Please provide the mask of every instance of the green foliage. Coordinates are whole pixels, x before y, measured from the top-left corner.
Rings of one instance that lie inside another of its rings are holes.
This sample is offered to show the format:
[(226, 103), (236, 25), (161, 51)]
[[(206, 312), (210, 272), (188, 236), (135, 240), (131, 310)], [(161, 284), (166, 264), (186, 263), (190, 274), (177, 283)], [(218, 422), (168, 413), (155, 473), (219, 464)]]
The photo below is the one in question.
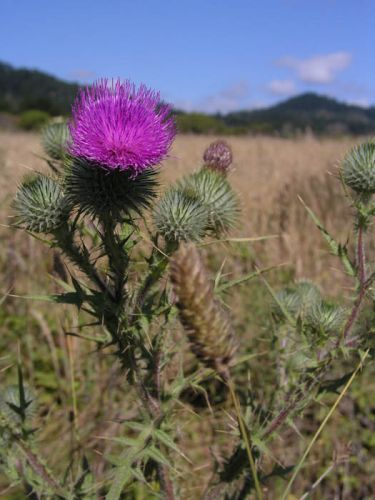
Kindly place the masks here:
[(220, 134), (225, 132), (226, 128), (222, 122), (218, 119), (201, 113), (188, 113), (186, 114), (181, 114), (177, 115), (177, 125), (180, 132), (185, 133), (205, 134), (209, 133), (216, 134)]
[(50, 118), (50, 115), (46, 112), (38, 110), (27, 110), (20, 115), (19, 123), (20, 127), (26, 130), (38, 130), (42, 128), (46, 124)]
[(67, 221), (68, 215), (70, 210), (63, 193), (61, 185), (50, 177), (39, 174), (23, 182), (17, 193), (13, 203), (16, 219), (16, 225), (37, 233), (50, 233), (56, 230)]

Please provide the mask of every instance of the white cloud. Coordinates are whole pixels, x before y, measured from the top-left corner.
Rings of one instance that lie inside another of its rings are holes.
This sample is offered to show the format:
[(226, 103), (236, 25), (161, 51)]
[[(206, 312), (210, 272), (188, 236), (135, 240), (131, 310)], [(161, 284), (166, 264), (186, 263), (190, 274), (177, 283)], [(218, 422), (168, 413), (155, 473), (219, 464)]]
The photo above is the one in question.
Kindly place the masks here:
[(267, 86), (267, 88), (272, 94), (282, 96), (287, 96), (292, 94), (296, 92), (296, 86), (294, 81), (290, 80), (272, 80)]
[(361, 98), (357, 99), (349, 99), (347, 100), (348, 104), (352, 104), (363, 108), (369, 108), (371, 105), (370, 101), (366, 98)]
[(74, 79), (81, 81), (88, 81), (93, 80), (96, 76), (95, 72), (89, 70), (83, 69), (76, 69), (71, 72), (69, 76)]
[(344, 70), (351, 64), (352, 56), (349, 52), (338, 52), (330, 54), (318, 55), (304, 59), (299, 59), (292, 57), (284, 57), (278, 61), (278, 65), (284, 67), (292, 69), (296, 74), (300, 80), (308, 83), (325, 84), (333, 82), (339, 72)]
[(175, 106), (186, 111), (199, 111), (209, 113), (213, 113), (220, 112), (225, 113), (247, 107), (247, 100), (249, 96), (249, 86), (248, 82), (241, 80), (230, 85), (224, 88), (215, 94), (209, 95), (195, 102), (182, 100), (175, 102)]

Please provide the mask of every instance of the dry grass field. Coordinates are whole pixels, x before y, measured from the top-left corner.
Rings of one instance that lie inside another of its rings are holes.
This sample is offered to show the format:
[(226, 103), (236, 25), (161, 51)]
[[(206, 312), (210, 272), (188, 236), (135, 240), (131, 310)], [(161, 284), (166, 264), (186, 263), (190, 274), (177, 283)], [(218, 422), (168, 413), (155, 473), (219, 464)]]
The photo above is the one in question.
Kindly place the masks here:
[[(283, 263), (294, 267), (297, 278), (306, 277), (318, 280), (321, 284), (330, 283), (333, 270), (328, 265), (324, 253), (325, 248), (299, 200), (298, 195), (313, 209), (326, 226), (345, 241), (350, 229), (347, 225), (347, 204), (337, 178), (337, 165), (347, 150), (356, 142), (352, 139), (333, 140), (329, 139), (318, 140), (312, 137), (291, 140), (272, 138), (231, 137), (227, 140), (232, 145), (234, 156), (234, 169), (231, 175), (231, 182), (240, 195), (242, 206), (242, 223), (235, 236), (255, 236), (276, 235), (275, 239), (257, 246), (261, 250), (262, 258), (273, 264)], [(20, 178), (30, 170), (44, 170), (44, 162), (37, 156), (42, 154), (38, 135), (29, 133), (4, 133), (0, 134), (0, 207), (3, 224), (7, 224), (10, 201)], [(201, 166), (203, 150), (212, 139), (202, 136), (180, 136), (176, 140), (169, 159), (164, 162), (162, 174), (165, 184)], [(2, 229), (2, 238), (6, 238)]]
[[(332, 297), (348, 294), (346, 279), (337, 262), (330, 256), (324, 242), (299, 200), (298, 195), (312, 208), (329, 230), (345, 243), (350, 234), (347, 202), (336, 177), (338, 163), (345, 153), (357, 140), (347, 138), (334, 140), (305, 137), (295, 140), (259, 137), (231, 137), (227, 139), (233, 149), (234, 168), (231, 174), (231, 182), (240, 195), (242, 206), (242, 223), (234, 232), (235, 236), (251, 237), (271, 235), (275, 238), (251, 245), (251, 251), (261, 266), (278, 265), (284, 274), (270, 275), (275, 285), (284, 279), (303, 278), (313, 279)], [(51, 467), (57, 468), (64, 459), (63, 450), (73, 445), (76, 432), (86, 448), (94, 450), (95, 472), (99, 478), (103, 470), (102, 454), (110, 455), (112, 444), (97, 437), (115, 435), (120, 430), (116, 419), (132, 415), (132, 401), (124, 407), (121, 388), (113, 397), (108, 389), (116, 385), (118, 374), (102, 353), (94, 353), (80, 340), (70, 337), (68, 342), (63, 333), (77, 322), (76, 313), (64, 306), (50, 305), (9, 296), (0, 315), (0, 353), (0, 377), (6, 378), (15, 362), (19, 345), (25, 361), (26, 379), (37, 388), (44, 420), (38, 439)], [(44, 163), (37, 155), (42, 155), (38, 134), (0, 132), (0, 294), (46, 294), (58, 288), (51, 277), (55, 268), (54, 254), (37, 241), (6, 227), (10, 222), (10, 203), (20, 178), (30, 170), (45, 170)], [(297, 491), (303, 491), (332, 464), (333, 456), (349, 456), (348, 460), (336, 464), (325, 490), (316, 489), (320, 498), (371, 498), (371, 480), (367, 476), (374, 464), (373, 445), (363, 444), (361, 431), (351, 418), (355, 409), (367, 405), (364, 388), (358, 385), (355, 399), (348, 398), (342, 410), (333, 419), (311, 456), (309, 473), (301, 474), (296, 486)], [(221, 427), (223, 414), (207, 420), (181, 407), (179, 435), (188, 455), (196, 458), (185, 481), (182, 499), (199, 498), (212, 471), (206, 469), (216, 433), (215, 427)], [(247, 343), (260, 353), (264, 346), (259, 338), (263, 335), (259, 307), (266, 294), (257, 290), (261, 285), (251, 283), (237, 296), (232, 306), (243, 345)], [(164, 162), (162, 177), (164, 185), (201, 166), (203, 151), (213, 138), (198, 136), (179, 136), (175, 143), (168, 160)], [(249, 244), (228, 249), (225, 271), (237, 273), (252, 269), (247, 261)], [(290, 463), (301, 455), (305, 442), (294, 446), (295, 433), (287, 430), (283, 441), (277, 442), (273, 452)], [(308, 414), (302, 432), (313, 431), (324, 414), (319, 406), (314, 413)], [(11, 491), (0, 477), (0, 498), (13, 498)], [(352, 466), (350, 460), (352, 445), (360, 451), (360, 458)], [(65, 409), (73, 406), (76, 413), (75, 429)], [(207, 427), (206, 442), (201, 442), (202, 426)], [(360, 492), (363, 485), (364, 496), (351, 496), (352, 491)], [(219, 267), (222, 263), (214, 254), (212, 263)], [(255, 372), (254, 381), (256, 388), (262, 385)], [(342, 418), (349, 422), (338, 430)], [(72, 404), (72, 385), (76, 403)], [(221, 260), (227, 247), (222, 247)]]

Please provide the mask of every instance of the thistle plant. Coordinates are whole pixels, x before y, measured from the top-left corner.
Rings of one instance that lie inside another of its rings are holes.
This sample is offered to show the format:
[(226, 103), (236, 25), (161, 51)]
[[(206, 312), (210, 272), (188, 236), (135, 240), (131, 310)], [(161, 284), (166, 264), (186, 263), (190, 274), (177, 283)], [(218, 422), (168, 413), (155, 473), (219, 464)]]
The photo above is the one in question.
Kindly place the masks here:
[[(0, 436), (7, 450), (1, 464), (13, 479), (24, 482), (30, 490), (48, 498), (131, 498), (135, 482), (145, 486), (150, 498), (182, 498), (180, 481), (185, 472), (173, 466), (176, 457), (191, 461), (180, 448), (177, 411), (189, 389), (211, 384), (211, 393), (221, 390), (230, 433), (226, 448), (212, 456), (212, 475), (204, 498), (244, 498), (253, 494), (262, 499), (264, 487), (276, 476), (291, 477), (284, 499), (302, 465), (265, 470), (274, 437), (280, 435), (285, 424), (294, 424), (311, 402), (328, 387), (327, 380), (337, 390), (348, 377), (343, 372), (335, 382), (331, 375), (349, 364), (352, 374), (358, 357), (367, 358), (371, 344), (369, 332), (361, 328), (360, 319), (366, 301), (373, 301), (373, 274), (367, 261), (365, 236), (375, 212), (373, 201), (375, 166), (372, 142), (356, 147), (345, 159), (339, 174), (354, 210), (355, 255), (344, 245), (337, 243), (307, 206), (308, 213), (355, 284), (355, 294), (344, 306), (327, 299), (314, 284), (304, 279), (275, 292), (257, 265), (251, 275), (229, 280), (220, 271), (214, 280), (204, 263), (203, 243), (230, 242), (229, 232), (238, 225), (240, 203), (230, 184), (231, 148), (221, 141), (209, 145), (197, 170), (162, 190), (159, 177), (162, 162), (168, 155), (176, 132), (172, 110), (155, 91), (127, 82), (101, 80), (79, 92), (68, 125), (54, 123), (43, 130), (43, 142), (51, 175), (35, 174), (22, 182), (13, 203), (14, 226), (23, 229), (60, 253), (69, 271), (58, 282), (63, 291), (46, 297), (49, 301), (76, 307), (81, 319), (77, 336), (95, 343), (97, 349), (117, 358), (126, 392), (137, 401), (135, 418), (123, 421), (123, 432), (132, 431), (114, 438), (121, 447), (117, 456), (109, 457), (104, 480), (96, 490), (87, 486), (88, 466), (69, 482), (71, 464), (63, 477), (56, 480), (38, 454), (33, 438), (37, 429), (26, 427), (36, 401), (19, 371), (19, 385), (4, 389), (0, 401)], [(265, 389), (261, 394), (243, 378), (244, 369), (252, 374), (252, 365), (241, 357), (241, 340), (236, 333), (227, 302), (228, 290), (250, 279), (257, 279), (270, 293), (268, 328), (273, 349), (268, 355), (276, 369), (270, 395)], [(197, 358), (193, 373), (188, 373), (183, 364), (186, 348)], [(24, 468), (14, 467), (22, 452)], [(214, 397), (207, 406), (215, 407)]]

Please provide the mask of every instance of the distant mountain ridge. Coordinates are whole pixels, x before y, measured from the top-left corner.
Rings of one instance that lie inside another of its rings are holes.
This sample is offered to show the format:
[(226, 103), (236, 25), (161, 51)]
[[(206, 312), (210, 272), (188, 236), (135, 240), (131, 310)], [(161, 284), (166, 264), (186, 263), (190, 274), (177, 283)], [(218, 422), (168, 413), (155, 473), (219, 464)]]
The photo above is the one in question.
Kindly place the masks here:
[(8, 64), (0, 63), (0, 111), (6, 111), (12, 113), (19, 113), (26, 110), (35, 109), (45, 111), (52, 115), (64, 115), (70, 113), (71, 105), (79, 87), (79, 84), (65, 82), (53, 76), (40, 71), (22, 68), (17, 69)]
[[(206, 115), (202, 113), (188, 113), (181, 111), (176, 111), (177, 119), (181, 132), (210, 133), (263, 133), (287, 136), (308, 130), (318, 134), (370, 134), (375, 133), (375, 107), (366, 108), (341, 102), (329, 97), (309, 92), (291, 98), (267, 108), (254, 110), (241, 110), (224, 114)], [(51, 115), (69, 115), (71, 106), (80, 84), (66, 82), (41, 71), (23, 68), (17, 69), (8, 64), (0, 62), (0, 111), (18, 114), (31, 109), (46, 111)]]
[(222, 117), (223, 122), (228, 126), (263, 129), (267, 132), (284, 132), (310, 129), (316, 133), (338, 133), (365, 134), (375, 132), (375, 107), (365, 108), (358, 106), (340, 102), (335, 99), (309, 92), (291, 98), (268, 108), (249, 111), (232, 112)]

